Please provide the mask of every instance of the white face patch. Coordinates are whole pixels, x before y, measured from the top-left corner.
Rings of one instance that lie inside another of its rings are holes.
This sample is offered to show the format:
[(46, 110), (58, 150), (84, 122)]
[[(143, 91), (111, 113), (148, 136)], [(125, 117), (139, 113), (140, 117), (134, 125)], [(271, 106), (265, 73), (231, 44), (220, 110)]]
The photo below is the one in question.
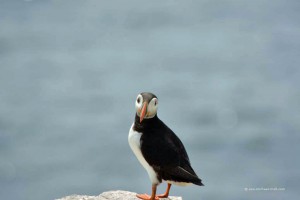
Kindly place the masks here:
[(139, 117), (142, 109), (143, 103), (143, 96), (140, 94), (139, 94), (136, 99), (135, 104), (136, 111), (138, 115)]
[(158, 100), (157, 98), (153, 98), (149, 103), (147, 110), (147, 113), (145, 118), (151, 118), (155, 116), (157, 112), (158, 106)]
[[(144, 119), (151, 118), (152, 118), (156, 115), (158, 107), (158, 99), (156, 98), (152, 98), (147, 107), (147, 113), (145, 114)], [(143, 106), (144, 100), (142, 95), (140, 94), (139, 94), (136, 99), (135, 104), (136, 112), (139, 117)]]

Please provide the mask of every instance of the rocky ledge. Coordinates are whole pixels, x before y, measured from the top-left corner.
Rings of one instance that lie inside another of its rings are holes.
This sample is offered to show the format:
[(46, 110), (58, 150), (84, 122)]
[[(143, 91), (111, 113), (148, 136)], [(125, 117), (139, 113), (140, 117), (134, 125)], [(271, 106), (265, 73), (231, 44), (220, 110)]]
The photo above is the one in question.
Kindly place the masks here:
[[(136, 197), (136, 193), (125, 191), (118, 190), (116, 191), (111, 191), (105, 192), (101, 194), (98, 196), (77, 195), (75, 195), (67, 196), (56, 200), (140, 200), (140, 199)], [(181, 197), (177, 197), (171, 196), (168, 198), (161, 198), (161, 200), (182, 200), (182, 198)]]

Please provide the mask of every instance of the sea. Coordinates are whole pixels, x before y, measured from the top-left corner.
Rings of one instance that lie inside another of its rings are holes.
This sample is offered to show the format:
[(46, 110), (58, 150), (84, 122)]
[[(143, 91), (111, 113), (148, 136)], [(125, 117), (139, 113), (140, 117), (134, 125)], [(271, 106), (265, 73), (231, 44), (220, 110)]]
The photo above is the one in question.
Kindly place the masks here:
[[(232, 200), (275, 200), (299, 198), (300, 174), (299, 146), (300, 136), (300, 1), (275, 1), (256, 0), (250, 1), (220, 0), (159, 0), (148, 1), (142, 0), (0, 0), (0, 199), (25, 200), (52, 200), (73, 194), (96, 195), (109, 190), (126, 190), (138, 193), (151, 193), (151, 183), (145, 169), (141, 166), (128, 145), (128, 133), (135, 116), (135, 97), (142, 92), (152, 92), (159, 98), (158, 117), (174, 131), (184, 144), (193, 168), (206, 186), (171, 187), (170, 196), (182, 196), (184, 200), (207, 200), (211, 199)], [(167, 183), (162, 183), (158, 189), (159, 193), (165, 191)]]

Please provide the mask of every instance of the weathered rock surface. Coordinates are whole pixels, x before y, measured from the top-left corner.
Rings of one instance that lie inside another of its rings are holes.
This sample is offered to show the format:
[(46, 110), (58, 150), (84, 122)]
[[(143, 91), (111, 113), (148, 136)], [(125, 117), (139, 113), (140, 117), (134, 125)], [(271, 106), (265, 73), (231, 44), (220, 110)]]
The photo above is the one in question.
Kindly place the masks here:
[[(118, 190), (116, 191), (111, 191), (105, 192), (101, 194), (98, 196), (77, 195), (75, 195), (67, 196), (56, 200), (140, 200), (140, 199), (136, 197), (136, 193), (125, 191)], [(161, 200), (182, 200), (182, 198), (180, 197), (174, 197), (170, 196), (169, 198), (161, 198)]]

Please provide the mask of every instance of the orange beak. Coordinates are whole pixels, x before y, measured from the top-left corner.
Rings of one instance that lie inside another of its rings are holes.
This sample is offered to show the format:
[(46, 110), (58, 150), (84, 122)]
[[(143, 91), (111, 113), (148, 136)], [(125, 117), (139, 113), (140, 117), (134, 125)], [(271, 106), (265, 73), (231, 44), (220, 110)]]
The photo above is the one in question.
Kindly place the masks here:
[(146, 102), (144, 102), (143, 105), (140, 116), (140, 121), (141, 123), (144, 118), (146, 114), (148, 103)]

